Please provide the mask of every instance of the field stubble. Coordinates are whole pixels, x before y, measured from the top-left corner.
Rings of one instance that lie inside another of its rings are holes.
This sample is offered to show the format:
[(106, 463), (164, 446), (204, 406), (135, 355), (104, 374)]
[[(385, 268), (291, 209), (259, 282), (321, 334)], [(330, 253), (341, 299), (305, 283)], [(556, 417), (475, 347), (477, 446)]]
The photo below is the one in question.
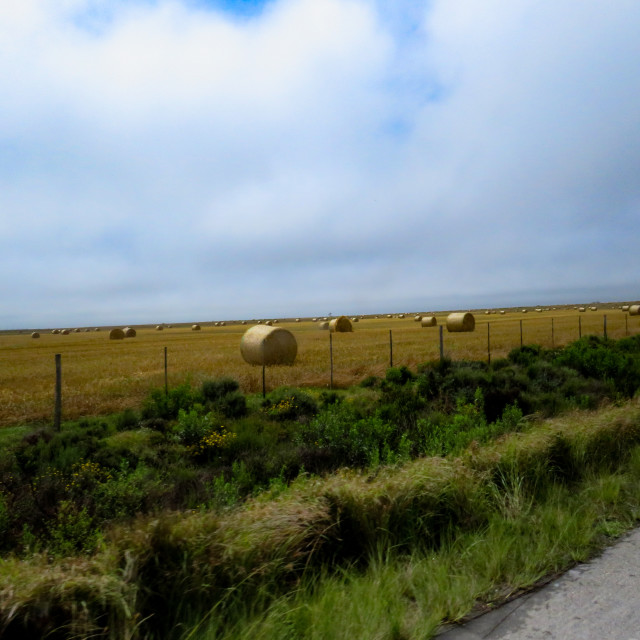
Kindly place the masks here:
[[(168, 382), (172, 386), (188, 380), (195, 384), (209, 378), (227, 376), (237, 379), (244, 393), (261, 391), (261, 368), (246, 364), (240, 354), (239, 344), (246, 327), (239, 324), (220, 327), (204, 325), (199, 333), (179, 327), (158, 332), (152, 329), (138, 328), (136, 338), (110, 342), (106, 332), (75, 333), (65, 336), (42, 332), (38, 341), (25, 334), (0, 334), (0, 426), (51, 420), (53, 411), (55, 378), (54, 354), (62, 354), (63, 418), (68, 419), (111, 413), (138, 406), (152, 388), (164, 386), (164, 346), (168, 347)], [(492, 360), (506, 356), (511, 349), (520, 346), (520, 320), (523, 344), (539, 344), (545, 347), (561, 346), (578, 339), (580, 318), (582, 335), (603, 334), (605, 312), (607, 317), (607, 333), (610, 338), (620, 338), (640, 332), (638, 318), (627, 318), (618, 310), (584, 313), (568, 310), (529, 314), (513, 313), (497, 316), (476, 316), (476, 330), (472, 333), (444, 333), (444, 354), (455, 360), (486, 360), (488, 356), (487, 323), (490, 323), (490, 351)], [(418, 364), (439, 358), (439, 331), (437, 327), (423, 328), (412, 319), (364, 319), (354, 327), (354, 333), (333, 333), (333, 387), (348, 387), (371, 375), (382, 376), (390, 363), (389, 329), (393, 339), (393, 364), (415, 368)], [(327, 388), (330, 380), (329, 334), (311, 322), (280, 324), (293, 332), (298, 342), (298, 356), (294, 366), (269, 367), (266, 377), (268, 390), (285, 385)], [(444, 324), (446, 315), (438, 315), (438, 324)]]

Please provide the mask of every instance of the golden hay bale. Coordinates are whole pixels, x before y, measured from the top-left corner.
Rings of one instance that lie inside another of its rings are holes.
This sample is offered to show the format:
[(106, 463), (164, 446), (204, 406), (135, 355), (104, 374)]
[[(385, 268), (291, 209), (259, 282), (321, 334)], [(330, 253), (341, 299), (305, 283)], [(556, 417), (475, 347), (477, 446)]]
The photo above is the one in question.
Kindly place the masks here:
[(423, 316), (417, 315), (414, 317), (414, 321), (419, 322), (421, 321), (422, 317)]
[(437, 324), (437, 320), (435, 316), (425, 316), (421, 317), (421, 327), (429, 327), (436, 326)]
[(351, 320), (354, 324), (355, 323), (359, 322), (359, 318), (357, 317), (352, 317)]
[(225, 323), (226, 322), (223, 321), (219, 322), (219, 326), (223, 327), (224, 325), (225, 327)]
[(95, 327), (94, 330), (94, 332), (99, 332), (100, 330), (100, 328), (99, 327)]
[(296, 318), (295, 321), (297, 323), (301, 322), (300, 321), (300, 318)]
[(472, 332), (475, 328), (475, 318), (471, 313), (467, 312), (449, 313), (446, 322), (447, 330), (450, 332)]
[(484, 313), (486, 314), (484, 315), (489, 315), (490, 313), (489, 309), (488, 311), (487, 309)]
[(324, 330), (329, 330), (329, 322), (321, 322), (319, 325), (319, 329)]
[(631, 305), (629, 308), (629, 315), (636, 316), (636, 315), (640, 315), (640, 305), (636, 304), (635, 305)]
[(75, 328), (73, 331), (74, 333), (78, 333), (80, 332), (80, 328)]
[(591, 311), (597, 311), (597, 306), (592, 306), (590, 307), (589, 307)]
[(351, 322), (346, 316), (341, 316), (331, 320), (329, 323), (329, 327), (331, 332), (352, 332), (353, 330)]
[(628, 312), (630, 308), (630, 305), (624, 305), (621, 307), (622, 311)]
[(241, 323), (242, 325), (246, 325), (247, 323), (246, 319), (245, 321), (244, 319)]
[(522, 313), (527, 313), (527, 309), (522, 309)]
[(110, 331), (109, 335), (109, 339), (112, 340), (121, 340), (125, 338), (125, 335), (123, 330), (119, 328), (115, 328)]
[(70, 330), (64, 329), (60, 331), (60, 334), (63, 335), (69, 335), (69, 331)]
[(579, 307), (578, 311), (581, 312), (586, 312), (586, 308), (584, 307)]
[(315, 317), (313, 319), (312, 317), (312, 322), (317, 322), (318, 319)]
[(405, 315), (403, 314), (399, 314), (398, 317), (400, 319), (404, 319)]
[(163, 330), (163, 326), (161, 325), (156, 325), (155, 330), (157, 331), (161, 331)]
[(125, 339), (126, 338), (132, 338), (136, 337), (136, 330), (130, 327), (125, 327), (123, 330)]
[(292, 365), (296, 359), (297, 351), (297, 341), (291, 332), (283, 328), (260, 325), (254, 325), (245, 332), (241, 340), (240, 350), (243, 358), (247, 363), (257, 365)]
[(267, 326), (272, 326), (273, 324), (274, 323), (270, 320), (266, 320), (264, 324)]
[(199, 331), (201, 330), (201, 326), (198, 324), (193, 324), (191, 328), (191, 330), (195, 331)]
[(278, 321), (276, 318), (274, 321), (273, 319), (273, 324), (277, 324), (278, 322)]
[(502, 315), (506, 314), (505, 313), (505, 310), (500, 310), (499, 314), (500, 313)]
[(35, 339), (40, 338), (40, 334), (37, 332), (32, 332), (31, 334), (31, 338)]
[(60, 333), (60, 330), (58, 329), (54, 329), (50, 332), (55, 335), (56, 335)]
[(540, 308), (536, 308), (535, 311), (539, 313), (543, 312), (542, 311), (542, 309)]

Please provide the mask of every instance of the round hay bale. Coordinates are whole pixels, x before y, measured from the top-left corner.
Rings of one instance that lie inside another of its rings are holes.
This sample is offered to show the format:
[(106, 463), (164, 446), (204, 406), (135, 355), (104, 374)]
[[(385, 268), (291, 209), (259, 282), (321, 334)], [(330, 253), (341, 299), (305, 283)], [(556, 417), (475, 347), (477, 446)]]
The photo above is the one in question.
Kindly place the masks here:
[(319, 329), (324, 330), (329, 330), (329, 322), (324, 321), (319, 324)]
[(270, 320), (266, 320), (264, 324), (267, 326), (272, 326), (273, 324), (274, 323)]
[(422, 316), (418, 315), (417, 315), (414, 317), (414, 321), (419, 322), (422, 320)]
[(243, 359), (249, 364), (260, 365), (292, 365), (296, 359), (297, 351), (297, 341), (291, 332), (282, 328), (263, 325), (255, 325), (247, 330), (242, 337), (240, 348)]
[(31, 338), (35, 339), (40, 338), (40, 333), (36, 332), (32, 332), (31, 334)]
[(94, 327), (94, 332), (99, 332), (100, 330), (100, 328), (96, 327), (95, 329)]
[(123, 330), (119, 328), (115, 328), (110, 331), (109, 335), (109, 339), (112, 340), (121, 340), (125, 338), (125, 335)]
[(125, 339), (126, 338), (132, 338), (136, 337), (136, 330), (130, 327), (125, 327), (123, 330)]
[(301, 321), (300, 318), (296, 318), (295, 321), (297, 323), (299, 323)]
[(163, 326), (161, 325), (156, 325), (155, 330), (157, 331), (161, 331), (163, 330)]
[(629, 315), (633, 316), (640, 315), (640, 305), (636, 304), (634, 305), (630, 305), (629, 308)]
[(403, 314), (401, 314), (399, 315), (398, 316), (399, 319), (404, 319), (405, 317), (405, 315)]
[(191, 328), (192, 331), (199, 331), (201, 330), (201, 326), (198, 324), (193, 324)]
[(527, 309), (522, 309), (522, 313), (527, 313)]
[(64, 329), (60, 331), (60, 334), (63, 335), (69, 335), (69, 331), (70, 330)]
[(278, 322), (278, 321), (276, 318), (274, 321), (273, 319), (273, 324), (277, 324)]
[(54, 329), (50, 332), (55, 335), (56, 335), (60, 334), (60, 330), (58, 329)]
[(597, 306), (591, 306), (590, 309), (592, 311), (597, 311)]
[(352, 332), (353, 330), (351, 322), (346, 316), (340, 316), (335, 318), (330, 321), (329, 326), (331, 332)]
[(392, 318), (392, 315), (391, 314), (387, 314), (386, 318), (387, 317), (388, 318)]
[(586, 312), (586, 308), (584, 307), (579, 307), (578, 311), (581, 312)]
[(535, 311), (539, 313), (543, 312), (542, 311), (542, 309), (540, 308), (536, 308)]
[(359, 318), (357, 317), (353, 317), (352, 319), (351, 317), (351, 321), (354, 323), (355, 323), (359, 322)]
[(500, 313), (502, 315), (504, 315), (506, 313), (505, 310), (500, 310), (499, 314)]
[(78, 333), (80, 332), (80, 328), (75, 328), (73, 331), (74, 333)]
[(475, 328), (475, 318), (471, 313), (467, 312), (449, 313), (446, 322), (447, 330), (450, 332), (472, 332)]
[(225, 322), (223, 321), (222, 320), (219, 324), (219, 326), (223, 327), (225, 326)]
[(318, 319), (315, 317), (313, 319), (312, 317), (312, 322), (317, 322)]
[(623, 305), (621, 308), (622, 311), (627, 312), (629, 311), (630, 307), (630, 305)]
[(242, 325), (246, 325), (247, 323), (246, 319), (245, 321), (244, 319), (241, 323)]
[(429, 327), (436, 326), (437, 324), (437, 320), (435, 316), (425, 316), (421, 317), (421, 327)]

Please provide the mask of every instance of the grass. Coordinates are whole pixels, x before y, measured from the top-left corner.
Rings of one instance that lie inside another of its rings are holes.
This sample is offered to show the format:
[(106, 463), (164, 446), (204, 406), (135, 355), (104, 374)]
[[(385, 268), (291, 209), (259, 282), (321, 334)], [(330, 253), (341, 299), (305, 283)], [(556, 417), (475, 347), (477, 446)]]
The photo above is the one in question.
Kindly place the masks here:
[(440, 624), (460, 620), (478, 608), (488, 607), (536, 584), (541, 578), (587, 558), (640, 518), (640, 404), (637, 399), (595, 412), (577, 412), (531, 425), (526, 431), (504, 436), (484, 446), (473, 444), (457, 457), (416, 459), (405, 464), (359, 472), (346, 469), (325, 478), (303, 475), (288, 487), (280, 486), (251, 498), (244, 506), (232, 510), (160, 513), (112, 528), (93, 556), (55, 558), (36, 554), (19, 561), (14, 555), (0, 559), (0, 618), (5, 638), (52, 636), (62, 637), (214, 639), (223, 638), (430, 638)]
[[(62, 353), (63, 414), (65, 419), (108, 414), (139, 406), (152, 388), (164, 386), (164, 346), (168, 351), (169, 384), (173, 386), (190, 379), (196, 385), (208, 377), (230, 376), (237, 380), (244, 394), (262, 391), (261, 369), (245, 364), (240, 355), (239, 342), (246, 327), (239, 324), (215, 327), (203, 323), (201, 332), (194, 332), (184, 326), (158, 332), (150, 328), (139, 328), (136, 339), (108, 341), (108, 331), (55, 335), (42, 331), (40, 340), (32, 340), (28, 334), (0, 333), (0, 427), (52, 420), (54, 401), (54, 354)], [(511, 349), (520, 345), (520, 320), (523, 324), (523, 341), (548, 347), (564, 345), (578, 338), (578, 317), (582, 324), (582, 334), (603, 334), (603, 316), (606, 312), (609, 337), (618, 338), (639, 333), (640, 324), (637, 318), (630, 318), (625, 326), (625, 314), (614, 309), (579, 314), (571, 308), (539, 313), (476, 316), (476, 330), (472, 333), (444, 334), (445, 354), (453, 359), (482, 360), (487, 358), (487, 322), (491, 323), (491, 360), (506, 356)], [(393, 331), (393, 365), (416, 366), (439, 356), (438, 328), (422, 328), (412, 319), (364, 319), (354, 326), (353, 334), (333, 334), (334, 387), (346, 388), (371, 375), (382, 377), (389, 364), (389, 328)], [(291, 367), (271, 367), (266, 375), (269, 389), (289, 385), (326, 388), (330, 379), (328, 335), (311, 322), (283, 324), (294, 333), (299, 345), (297, 362)], [(442, 325), (446, 316), (438, 315), (438, 322)], [(552, 317), (554, 325), (553, 342), (551, 331)]]

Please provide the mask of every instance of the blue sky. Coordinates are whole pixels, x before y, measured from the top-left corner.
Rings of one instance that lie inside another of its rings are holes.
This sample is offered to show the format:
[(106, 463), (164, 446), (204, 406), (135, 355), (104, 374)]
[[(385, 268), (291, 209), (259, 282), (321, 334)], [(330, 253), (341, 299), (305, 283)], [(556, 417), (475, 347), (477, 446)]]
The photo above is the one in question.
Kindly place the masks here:
[(640, 5), (636, 0), (404, 0), (270, 0), (264, 3), (223, 0), (22, 0), (0, 6), (0, 329), (430, 310), (638, 299), (640, 268), (636, 257), (640, 226)]

